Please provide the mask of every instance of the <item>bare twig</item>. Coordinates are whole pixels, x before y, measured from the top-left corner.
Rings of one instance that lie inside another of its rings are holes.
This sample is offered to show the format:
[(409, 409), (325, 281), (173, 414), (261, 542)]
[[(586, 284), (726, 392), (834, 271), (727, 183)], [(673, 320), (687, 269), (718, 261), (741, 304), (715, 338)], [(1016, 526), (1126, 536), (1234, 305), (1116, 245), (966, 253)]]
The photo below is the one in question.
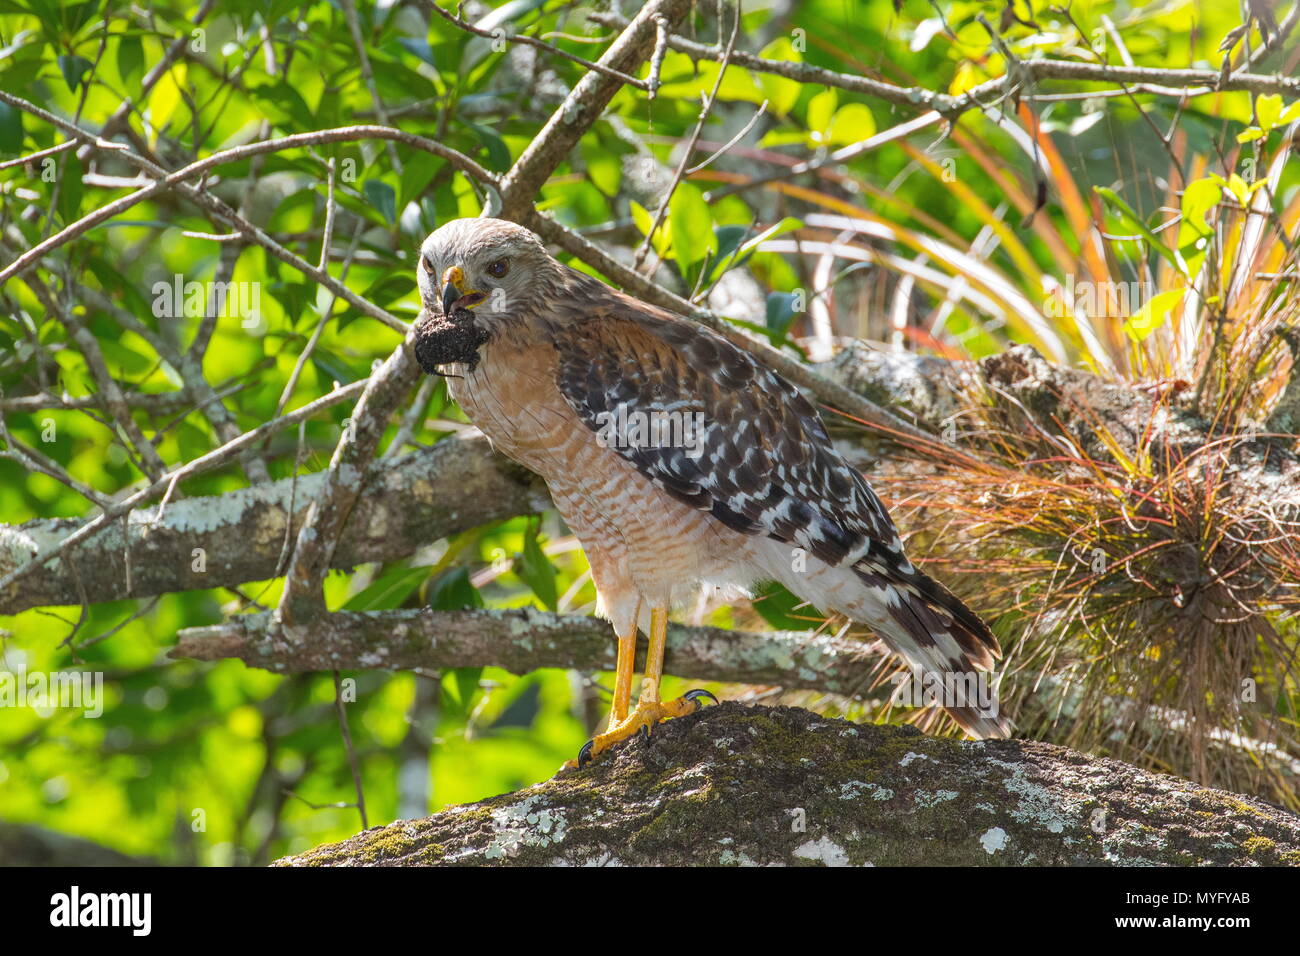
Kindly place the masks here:
[[(622, 81), (593, 70), (580, 80), (500, 182), (501, 217), (518, 221), (527, 214), (545, 181), (602, 113), (605, 107), (622, 86)], [(684, 16), (690, 4), (689, 0), (650, 0), (626, 26), (600, 59), (602, 65), (623, 73), (640, 63), (651, 50), (654, 38), (656, 17), (665, 17), (673, 25)]]
[(568, 60), (623, 84), (645, 91), (653, 90), (650, 84), (601, 62), (590, 61), (529, 35), (508, 33), (499, 27), (495, 30), (483, 29), (445, 10), (432, 0), (425, 0), (424, 5), (461, 30), (482, 38), (526, 45)]
[[(470, 158), (438, 142), (383, 126), (353, 126), (292, 135), (268, 141), (247, 144), (215, 153), (170, 173), (131, 151), (122, 151), (122, 155), (158, 177), (152, 185), (100, 207), (24, 253), (0, 271), (0, 283), (26, 269), (49, 252), (76, 238), (105, 221), (169, 188), (185, 185), (187, 180), (198, 178), (215, 167), (265, 153), (326, 143), (367, 139), (390, 139), (425, 150), (446, 160), (473, 177), (487, 183), (496, 183), (496, 177)], [(88, 141), (94, 141), (93, 135), (16, 96), (0, 90), (0, 101), (30, 113)], [(373, 315), (376, 308), (345, 289), (339, 294)], [(219, 202), (205, 193), (190, 191), (186, 195), (206, 197), (212, 203)], [(304, 262), (305, 270), (319, 279), (319, 270)], [(396, 327), (404, 329), (404, 324), (399, 322)]]
[(343, 695), (342, 679), (339, 670), (332, 671), (335, 690), (335, 706), (340, 729), (352, 776), (357, 799), (356, 806), (359, 812), (363, 830), (368, 828), (368, 823), (362, 781), (355, 751), (351, 738)]
[(681, 156), (668, 189), (658, 207), (651, 227), (634, 256), (633, 268), (639, 270), (652, 246), (653, 238), (666, 216), (673, 196), (680, 183), (702, 133), (704, 125), (710, 115), (723, 79), (730, 63), (739, 29), (741, 15), (739, 2), (736, 8), (732, 30), (718, 72), (711, 90), (703, 100), (697, 122)]
[[(140, 90), (135, 98), (128, 97), (122, 100), (119, 106), (105, 122), (100, 133), (102, 139), (109, 140), (120, 131), (137, 102), (146, 102), (154, 87), (170, 70), (175, 61), (192, 39), (191, 33), (182, 32), (169, 44), (162, 57), (149, 71), (142, 80)], [(205, 20), (215, 5), (215, 0), (204, 0), (189, 21), (196, 27)], [(85, 150), (78, 150), (79, 158), (84, 160), (87, 154)]]
[[(920, 86), (905, 87), (855, 74), (842, 73), (803, 62), (767, 59), (737, 50), (732, 57), (732, 62), (747, 69), (778, 75), (801, 82), (825, 85), (871, 96), (896, 105), (917, 109), (932, 109), (950, 118), (968, 110), (1000, 99), (1006, 93), (1006, 78), (1000, 77), (984, 82), (957, 96), (935, 92)], [(1217, 70), (1132, 67), (1047, 59), (1020, 60), (1026, 80), (1054, 79), (1081, 82), (1136, 83), (1164, 87), (1181, 94), (1184, 87), (1204, 86), (1211, 90), (1247, 90), (1258, 93), (1282, 93), (1293, 96), (1300, 95), (1300, 78), (1244, 73), (1231, 74), (1220, 86), (1220, 74)], [(699, 59), (718, 61), (724, 52), (719, 48), (674, 35), (668, 41), (671, 48)], [(618, 14), (594, 12), (588, 18), (606, 26), (623, 27), (630, 21)]]

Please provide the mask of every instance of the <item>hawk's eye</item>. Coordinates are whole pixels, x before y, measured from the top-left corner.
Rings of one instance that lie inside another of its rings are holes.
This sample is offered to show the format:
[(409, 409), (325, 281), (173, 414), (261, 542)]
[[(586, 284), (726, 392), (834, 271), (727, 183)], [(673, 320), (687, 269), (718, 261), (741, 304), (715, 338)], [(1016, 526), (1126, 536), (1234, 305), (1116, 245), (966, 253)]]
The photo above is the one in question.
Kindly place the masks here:
[(508, 260), (503, 258), (490, 263), (487, 267), (487, 271), (489, 275), (495, 278), (502, 278), (509, 272), (509, 264)]

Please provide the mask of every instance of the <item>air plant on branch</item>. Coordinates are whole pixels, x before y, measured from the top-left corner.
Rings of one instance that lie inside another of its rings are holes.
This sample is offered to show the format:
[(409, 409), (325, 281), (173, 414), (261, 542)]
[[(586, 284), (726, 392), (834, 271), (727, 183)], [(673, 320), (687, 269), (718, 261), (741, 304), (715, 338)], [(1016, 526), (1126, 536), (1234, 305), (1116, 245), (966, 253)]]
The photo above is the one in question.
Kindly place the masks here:
[[(1257, 792), (1285, 806), (1300, 806), (1300, 623), (1300, 470), (1293, 409), (1300, 390), (1297, 356), (1300, 300), (1294, 293), (1300, 196), (1279, 209), (1275, 190), (1291, 147), (1289, 138), (1258, 167), (1269, 171), (1257, 182), (1205, 173), (1204, 161), (1173, 204), (1167, 244), (1110, 190), (1104, 194), (1112, 216), (1139, 233), (1155, 255), (1139, 264), (1153, 292), (1125, 315), (1073, 309), (1093, 366), (1110, 370), (1109, 381), (1071, 373), (1020, 349), (982, 360), (981, 375), (969, 377), (954, 431), (968, 457), (921, 452), (927, 467), (885, 486), (882, 493), (913, 509), (914, 539), (950, 579), (969, 574), (976, 606), (998, 619), (1009, 659), (1001, 693), (1014, 704), (1021, 733), (1195, 777), (1208, 784)], [(1096, 204), (1084, 240), (1106, 253), (1078, 266), (1106, 283), (1131, 256), (1132, 236), (1116, 237)], [(1107, 335), (1107, 320), (1124, 334)]]

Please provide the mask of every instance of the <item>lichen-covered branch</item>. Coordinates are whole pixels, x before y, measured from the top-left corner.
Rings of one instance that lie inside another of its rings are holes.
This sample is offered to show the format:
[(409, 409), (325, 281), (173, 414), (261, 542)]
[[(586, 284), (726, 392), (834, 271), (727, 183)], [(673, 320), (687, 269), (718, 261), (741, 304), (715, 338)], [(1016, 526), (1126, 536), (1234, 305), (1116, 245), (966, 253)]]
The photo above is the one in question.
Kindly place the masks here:
[[(11, 614), (30, 607), (79, 603), (78, 573), (91, 603), (188, 589), (228, 586), (278, 576), (291, 497), (295, 531), (324, 478), (316, 474), (248, 488), (217, 496), (171, 501), (158, 522), (156, 508), (137, 508), (131, 515), (133, 571), (131, 592), (126, 591), (123, 527), (120, 521), (69, 549), (70, 555), (51, 561), (46, 571), (0, 593), (0, 613)], [(902, 411), (927, 428), (941, 431), (963, 406), (963, 390), (996, 384), (1029, 406), (1047, 410), (1085, 448), (1097, 444), (1096, 420), (1106, 420), (1116, 434), (1141, 435), (1151, 419), (1153, 395), (1085, 372), (1055, 367), (1024, 346), (976, 363), (952, 363), (939, 358), (881, 352), (857, 344), (815, 367), (820, 374), (845, 388)], [(329, 566), (343, 569), (367, 561), (398, 560), (443, 537), (492, 521), (541, 510), (550, 505), (541, 481), (492, 452), (484, 438), (448, 438), (433, 448), (386, 460), (368, 469), (365, 487), (345, 525)], [(1262, 441), (1240, 452), (1238, 478), (1249, 477), (1281, 515), (1300, 508), (1300, 483), (1293, 478), (1300, 463), (1287, 447)], [(73, 519), (41, 519), (10, 527), (0, 525), (0, 577), (10, 573), (33, 554), (46, 552), (79, 526)], [(1206, 442), (1204, 423), (1176, 408), (1159, 420), (1166, 436), (1190, 447)], [(891, 475), (900, 467), (877, 438), (871, 445), (875, 475)], [(204, 571), (194, 571), (195, 548), (204, 552)]]
[(894, 866), (905, 865), (1125, 865), (1170, 866), (1300, 865), (1300, 817), (1256, 800), (1043, 743), (1014, 740), (973, 742), (923, 736), (913, 728), (853, 724), (790, 708), (747, 707), (726, 703), (660, 725), (648, 740), (634, 739), (582, 771), (570, 770), (525, 790), (372, 829), (346, 840), (277, 861), (282, 866), (383, 865), (733, 865)]
[[(354, 396), (366, 384), (363, 380), (336, 389), (294, 411), (264, 423), (233, 440), (170, 471), (145, 487), (119, 500), (85, 523), (74, 522), (65, 528), (67, 534), (53, 542), (43, 541), (41, 546), (20, 530), (16, 537), (12, 528), (0, 527), (0, 610), (20, 600), (18, 584), (41, 570), (57, 566), (67, 555), (124, 519), (130, 529), (132, 513), (147, 501), (166, 493), (182, 481), (218, 467), (269, 436)], [(127, 573), (126, 596), (135, 595)], [(80, 604), (90, 599), (78, 594)], [(73, 567), (72, 575), (75, 580), (79, 572)]]
[[(315, 618), (291, 647), (275, 640), (275, 625), (269, 614), (242, 615), (219, 625), (182, 630), (171, 657), (207, 660), (238, 658), (253, 666), (284, 673), (342, 669), (431, 669), (496, 665), (517, 674), (550, 667), (590, 671), (613, 670), (616, 645), (608, 623), (593, 617), (550, 613), (526, 608), (453, 611), (407, 610), (332, 613)], [(682, 678), (819, 690), (851, 697), (869, 688), (881, 659), (869, 641), (803, 632), (751, 632), (671, 624), (669, 632), (665, 671)]]
[[(159, 518), (157, 507), (138, 507), (129, 517), (132, 570), (129, 594), (125, 570), (126, 532), (122, 520), (79, 542), (37, 574), (0, 593), (0, 614), (14, 614), (31, 607), (80, 603), (82, 596), (91, 603), (188, 590), (230, 586), (277, 576), (287, 534), (296, 530), (325, 477), (322, 472), (236, 490), (219, 496), (172, 500)], [(355, 503), (331, 558), (333, 567), (351, 567), (362, 562), (400, 559), (445, 536), (497, 520), (550, 507), (544, 486), (526, 471), (493, 453), (484, 437), (449, 438), (431, 448), (371, 465), (366, 476), (367, 493)], [(82, 524), (77, 519), (39, 519), (15, 526), (0, 526), (0, 576), (22, 565), (33, 555), (54, 548)]]

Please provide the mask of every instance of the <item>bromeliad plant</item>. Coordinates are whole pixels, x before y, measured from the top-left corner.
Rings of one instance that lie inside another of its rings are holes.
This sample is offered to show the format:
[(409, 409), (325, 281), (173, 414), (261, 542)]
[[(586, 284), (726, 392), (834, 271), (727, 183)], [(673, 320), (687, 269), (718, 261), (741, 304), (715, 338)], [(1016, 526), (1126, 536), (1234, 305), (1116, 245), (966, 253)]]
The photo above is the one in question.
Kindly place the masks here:
[[(1150, 225), (1115, 190), (1099, 189), (1081, 228), (1075, 287), (1095, 292), (1067, 300), (1055, 289), (1047, 309), (1073, 326), (1100, 378), (1067, 372), (1021, 350), (985, 359), (953, 432), (972, 457), (926, 454), (929, 467), (884, 490), (923, 511), (909, 526), (932, 527), (935, 513), (948, 518), (926, 541), (930, 559), (979, 577), (981, 610), (997, 613), (1010, 665), (1001, 692), (1017, 708), (1020, 732), (1191, 776), (1208, 784), (1257, 792), (1290, 807), (1300, 806), (1300, 683), (1295, 662), (1300, 641), (1300, 472), (1295, 435), (1300, 384), (1300, 298), (1296, 292), (1300, 192), (1281, 202), (1279, 184), (1293, 148), (1290, 137), (1242, 135), (1255, 153), (1224, 164), (1261, 170), (1259, 178), (1213, 172), (1204, 157), (1174, 158), (1192, 173), (1164, 211), (1165, 223)], [(1117, 314), (1114, 275), (1137, 274), (1147, 294)], [(1049, 134), (1034, 130), (1038, 150), (1053, 156)], [(1071, 181), (1056, 180), (1061, 196), (1083, 196)]]

